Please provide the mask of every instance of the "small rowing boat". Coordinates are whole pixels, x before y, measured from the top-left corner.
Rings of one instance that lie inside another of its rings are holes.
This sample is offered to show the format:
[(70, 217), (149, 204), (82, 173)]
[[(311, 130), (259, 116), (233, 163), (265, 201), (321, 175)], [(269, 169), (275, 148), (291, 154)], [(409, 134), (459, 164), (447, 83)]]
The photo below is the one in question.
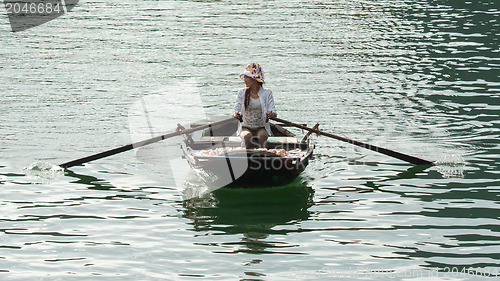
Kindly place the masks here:
[[(313, 154), (314, 145), (312, 144), (308, 133), (299, 141), (297, 136), (279, 124), (271, 124), (272, 135), (267, 140), (266, 147), (262, 148), (255, 147), (251, 148), (243, 148), (240, 137), (236, 136), (237, 122), (236, 118), (234, 122), (227, 122), (218, 126), (206, 128), (200, 132), (191, 134), (184, 134), (184, 140), (181, 145), (185, 158), (195, 173), (199, 175), (204, 182), (213, 187), (248, 188), (278, 186), (292, 182), (307, 166)], [(200, 126), (200, 124), (191, 124), (191, 128)], [(178, 130), (185, 130), (179, 124)]]

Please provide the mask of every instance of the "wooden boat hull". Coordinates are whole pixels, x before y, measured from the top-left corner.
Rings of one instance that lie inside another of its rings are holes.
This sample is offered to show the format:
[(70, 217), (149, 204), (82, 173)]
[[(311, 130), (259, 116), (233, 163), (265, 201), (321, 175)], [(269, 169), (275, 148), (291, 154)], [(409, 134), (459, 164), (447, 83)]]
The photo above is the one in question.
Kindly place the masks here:
[[(191, 167), (209, 186), (219, 186), (235, 188), (265, 187), (285, 185), (293, 181), (297, 176), (303, 172), (309, 163), (309, 161), (312, 156), (312, 152), (302, 159), (298, 158), (270, 157), (251, 154), (246, 157), (235, 158), (234, 156), (220, 157), (209, 159), (195, 159), (199, 161), (188, 161)], [(245, 171), (238, 173), (234, 167), (246, 167)], [(230, 169), (234, 169), (231, 175)]]
[[(235, 128), (213, 128), (203, 133), (201, 139), (194, 140), (188, 135), (182, 146), (184, 156), (195, 173), (199, 175), (208, 186), (235, 188), (256, 188), (286, 185), (291, 182), (301, 173), (305, 170), (313, 154), (314, 145), (310, 143), (309, 139), (298, 142), (294, 134), (273, 124), (272, 126), (274, 136), (269, 138), (267, 144), (268, 149), (297, 150), (301, 153), (279, 156), (266, 150), (252, 149), (241, 149), (241, 140), (234, 136)], [(205, 155), (211, 149), (219, 151), (219, 155)]]

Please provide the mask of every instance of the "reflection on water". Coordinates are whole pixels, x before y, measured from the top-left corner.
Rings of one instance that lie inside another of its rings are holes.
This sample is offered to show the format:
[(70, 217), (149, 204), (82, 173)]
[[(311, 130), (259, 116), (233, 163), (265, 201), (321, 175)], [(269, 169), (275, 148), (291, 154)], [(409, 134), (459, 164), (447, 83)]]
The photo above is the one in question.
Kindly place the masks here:
[(79, 184), (83, 185), (90, 189), (101, 190), (109, 190), (117, 188), (115, 187), (108, 182), (103, 179), (100, 179), (94, 176), (82, 174), (75, 172), (71, 170), (66, 170), (66, 176), (73, 178), (75, 178), (78, 180), (72, 181), (72, 183)]
[(240, 241), (217, 243), (215, 252), (289, 253), (287, 249), (294, 246), (282, 241), (266, 241), (270, 234), (287, 235), (287, 230), (280, 227), (284, 225), (295, 224), (308, 219), (310, 214), (309, 208), (313, 205), (314, 190), (300, 177), (293, 182), (285, 186), (269, 188), (235, 189), (223, 188), (200, 198), (195, 198), (184, 201), (184, 217), (191, 219), (192, 230), (210, 235), (241, 234)]

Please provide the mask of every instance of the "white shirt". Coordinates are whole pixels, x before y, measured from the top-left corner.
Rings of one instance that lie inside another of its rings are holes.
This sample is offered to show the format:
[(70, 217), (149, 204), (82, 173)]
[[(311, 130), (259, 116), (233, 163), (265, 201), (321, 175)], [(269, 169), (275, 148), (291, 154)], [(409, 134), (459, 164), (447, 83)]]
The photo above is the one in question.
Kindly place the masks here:
[[(261, 106), (262, 110), (262, 119), (265, 121), (264, 126), (270, 137), (271, 135), (271, 130), (269, 122), (265, 122), (267, 119), (266, 113), (270, 111), (276, 113), (273, 95), (271, 90), (260, 87), (259, 93), (258, 93)], [(245, 115), (245, 108), (244, 104), (245, 88), (239, 90), (237, 98), (235, 105), (233, 109), (233, 114), (238, 113), (242, 114), (244, 121)], [(238, 127), (237, 135), (241, 134), (242, 122), (239, 122)]]

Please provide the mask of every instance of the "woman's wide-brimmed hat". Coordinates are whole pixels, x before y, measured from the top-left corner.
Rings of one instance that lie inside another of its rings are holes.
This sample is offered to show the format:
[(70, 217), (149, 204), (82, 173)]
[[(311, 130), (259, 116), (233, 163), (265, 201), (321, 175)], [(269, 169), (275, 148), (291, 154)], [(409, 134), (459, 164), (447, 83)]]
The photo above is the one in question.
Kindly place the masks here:
[(249, 63), (242, 74), (240, 74), (240, 77), (243, 78), (243, 76), (247, 76), (256, 80), (259, 82), (265, 83), (264, 82), (264, 73), (261, 67), (258, 63)]

